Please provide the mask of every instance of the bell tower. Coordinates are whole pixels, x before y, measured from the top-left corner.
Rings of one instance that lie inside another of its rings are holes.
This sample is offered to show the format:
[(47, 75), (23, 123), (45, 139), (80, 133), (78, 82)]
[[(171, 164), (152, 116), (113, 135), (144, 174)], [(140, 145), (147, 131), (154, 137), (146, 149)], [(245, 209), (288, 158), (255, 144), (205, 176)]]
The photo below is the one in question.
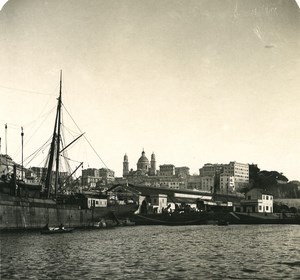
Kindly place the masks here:
[(128, 158), (127, 154), (124, 155), (123, 168), (123, 176), (125, 176), (129, 174), (129, 165)]
[(155, 176), (156, 174), (156, 163), (155, 154), (153, 153), (152, 152), (151, 159), (150, 166), (151, 164), (150, 171), (150, 176)]

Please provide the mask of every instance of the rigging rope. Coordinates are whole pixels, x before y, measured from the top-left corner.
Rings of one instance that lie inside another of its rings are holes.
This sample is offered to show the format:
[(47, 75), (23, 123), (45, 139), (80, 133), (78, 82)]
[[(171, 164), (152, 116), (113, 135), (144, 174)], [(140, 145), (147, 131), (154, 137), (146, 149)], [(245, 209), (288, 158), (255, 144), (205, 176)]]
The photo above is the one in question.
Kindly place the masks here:
[(52, 94), (46, 93), (35, 91), (22, 89), (10, 87), (5, 86), (1, 85), (0, 86), (0, 87), (5, 89), (19, 91), (24, 92), (37, 94), (42, 95), (46, 95), (55, 96)]
[[(52, 112), (55, 108), (55, 107), (51, 109), (51, 110), (44, 114), (44, 118), (40, 124), (35, 130), (28, 138), (26, 136), (26, 140), (24, 144), (25, 145), (27, 145), (31, 140), (37, 132), (46, 121)], [(21, 144), (13, 156), (15, 159), (19, 154), (22, 148)]]
[[(105, 163), (94, 148), (90, 142), (85, 135), (83, 135), (85, 139), (95, 153), (102, 163), (106, 168), (107, 169), (109, 169)], [(63, 106), (65, 109), (67, 113), (74, 123), (79, 131), (82, 133), (83, 133), (73, 118), (65, 107), (64, 104)]]

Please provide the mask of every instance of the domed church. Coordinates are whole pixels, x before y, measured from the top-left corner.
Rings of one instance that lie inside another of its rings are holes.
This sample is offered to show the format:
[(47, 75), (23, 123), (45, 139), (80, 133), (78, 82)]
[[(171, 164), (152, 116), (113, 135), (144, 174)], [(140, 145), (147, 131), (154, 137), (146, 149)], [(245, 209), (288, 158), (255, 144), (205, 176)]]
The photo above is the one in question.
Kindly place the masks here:
[(143, 149), (142, 154), (137, 163), (137, 170), (141, 170), (145, 172), (145, 173), (149, 173), (148, 172), (150, 165), (148, 158), (145, 155), (145, 153)]
[(145, 154), (145, 152), (143, 149), (141, 156), (138, 160), (137, 165), (137, 170), (133, 172), (132, 168), (129, 172), (129, 166), (128, 157), (125, 153), (123, 164), (123, 176), (132, 175), (146, 175), (155, 176), (156, 174), (156, 164), (155, 155), (156, 154), (152, 153), (151, 158), (151, 162), (149, 162), (149, 161)]

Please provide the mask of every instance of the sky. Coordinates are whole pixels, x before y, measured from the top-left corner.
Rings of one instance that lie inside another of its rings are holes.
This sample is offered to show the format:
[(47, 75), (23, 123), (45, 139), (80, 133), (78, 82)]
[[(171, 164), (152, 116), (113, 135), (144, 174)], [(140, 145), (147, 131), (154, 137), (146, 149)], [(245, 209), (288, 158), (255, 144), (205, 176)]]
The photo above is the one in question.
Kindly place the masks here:
[[(117, 176), (122, 176), (122, 165), (124, 153), (128, 155), (130, 168), (136, 169), (136, 164), (144, 148), (148, 160), (154, 151), (158, 165), (173, 164), (177, 167), (188, 166), (191, 174), (199, 174), (199, 169), (206, 163), (228, 163), (232, 161), (257, 164), (263, 170), (275, 170), (281, 172), (291, 180), (300, 180), (300, 125), (300, 37), (299, 8), (294, 0), (166, 0), (159, 1), (137, 0), (76, 0), (8, 0), (0, 12), (0, 123), (1, 153), (8, 153), (17, 161), (21, 160), (20, 143), (20, 128), (24, 128), (24, 158), (28, 157), (48, 140), (53, 130), (55, 109), (59, 88), (59, 71), (63, 70), (63, 103), (68, 113), (64, 114), (67, 132), (66, 138), (73, 139), (83, 131), (88, 142), (82, 138), (68, 152), (70, 157), (73, 152), (76, 161), (84, 161), (84, 168), (93, 167), (98, 168), (107, 167), (115, 171)], [(26, 163), (27, 167), (41, 165), (46, 153), (46, 147), (42, 152), (42, 156)], [(8, 123), (7, 135), (4, 129)]]

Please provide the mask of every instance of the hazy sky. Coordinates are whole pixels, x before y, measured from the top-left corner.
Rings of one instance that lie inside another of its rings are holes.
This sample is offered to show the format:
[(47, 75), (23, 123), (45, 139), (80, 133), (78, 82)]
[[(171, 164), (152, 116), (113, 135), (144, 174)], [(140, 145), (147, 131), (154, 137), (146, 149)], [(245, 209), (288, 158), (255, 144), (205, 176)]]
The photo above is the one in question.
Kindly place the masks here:
[[(260, 168), (282, 172), (290, 179), (300, 179), (300, 113), (300, 31), (299, 8), (294, 0), (158, 0), (154, 1), (144, 0), (76, 0), (9, 0), (0, 11), (0, 87), (1, 99), (0, 122), (1, 152), (5, 153), (6, 145), (4, 124), (8, 123), (8, 153), (20, 162), (20, 126), (25, 127), (25, 156), (32, 153), (50, 137), (53, 129), (54, 113), (48, 114), (55, 106), (59, 82), (59, 70), (63, 69), (63, 103), (108, 167), (116, 171), (116, 176), (121, 176), (123, 156), (127, 153), (131, 168), (136, 169), (136, 163), (144, 147), (148, 159), (155, 152), (158, 165), (171, 163), (177, 166), (189, 166), (192, 173), (197, 173), (204, 163), (226, 163), (233, 161), (258, 164)], [(84, 160), (84, 167), (103, 167), (102, 162), (81, 142), (74, 146), (73, 151), (78, 161)], [(70, 135), (77, 136), (70, 124), (68, 130)], [(40, 165), (39, 160), (32, 162), (28, 165)]]

